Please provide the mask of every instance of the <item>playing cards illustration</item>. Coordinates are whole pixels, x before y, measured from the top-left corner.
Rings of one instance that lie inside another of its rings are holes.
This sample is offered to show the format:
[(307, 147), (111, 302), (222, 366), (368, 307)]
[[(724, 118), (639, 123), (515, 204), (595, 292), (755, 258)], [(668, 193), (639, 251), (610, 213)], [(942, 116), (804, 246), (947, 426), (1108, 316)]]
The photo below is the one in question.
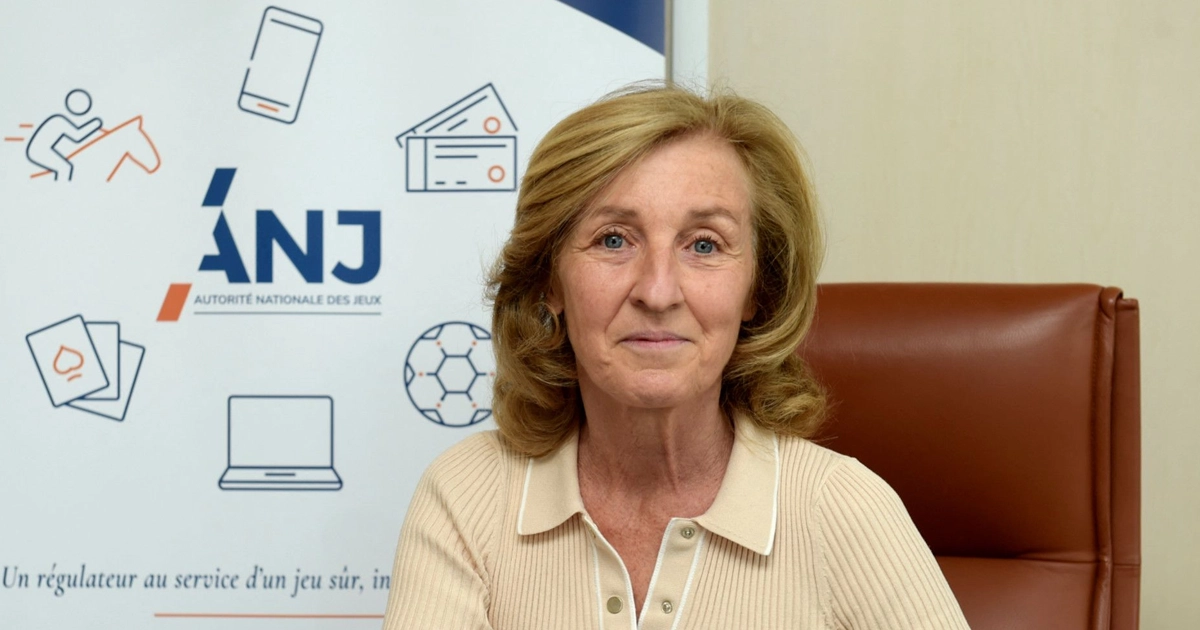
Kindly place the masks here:
[(56, 407), (65, 405), (117, 421), (123, 421), (132, 395), (144, 353), (144, 348), (121, 339), (119, 322), (88, 322), (79, 314), (28, 334), (26, 340), (51, 403)]

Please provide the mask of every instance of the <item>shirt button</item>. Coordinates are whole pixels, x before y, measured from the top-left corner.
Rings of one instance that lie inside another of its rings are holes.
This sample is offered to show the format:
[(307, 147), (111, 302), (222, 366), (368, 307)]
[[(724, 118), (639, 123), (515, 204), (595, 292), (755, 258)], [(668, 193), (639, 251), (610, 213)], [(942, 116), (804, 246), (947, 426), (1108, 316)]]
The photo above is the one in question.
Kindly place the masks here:
[(669, 614), (673, 611), (673, 606), (670, 601), (663, 600), (662, 605), (662, 609), (664, 613)]
[(686, 539), (691, 539), (695, 534), (695, 529), (689, 526), (685, 527), (681, 530), (681, 535)]
[(607, 609), (609, 613), (615, 614), (620, 613), (622, 609), (622, 600), (618, 597), (614, 596), (607, 599)]

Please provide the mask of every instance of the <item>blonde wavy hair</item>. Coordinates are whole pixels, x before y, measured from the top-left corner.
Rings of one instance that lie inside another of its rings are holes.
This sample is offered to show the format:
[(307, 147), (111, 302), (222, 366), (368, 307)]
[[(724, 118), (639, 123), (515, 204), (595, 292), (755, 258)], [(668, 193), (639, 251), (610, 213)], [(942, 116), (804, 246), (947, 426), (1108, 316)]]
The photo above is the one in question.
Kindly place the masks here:
[(492, 407), (499, 431), (513, 449), (535, 458), (556, 449), (585, 419), (576, 376), (576, 361), (563, 322), (551, 313), (545, 301), (558, 254), (585, 209), (619, 173), (663, 145), (694, 134), (707, 134), (725, 140), (738, 153), (752, 183), (752, 219), (755, 266), (753, 287), (754, 317), (742, 325), (737, 343), (722, 376), (721, 406), (730, 417), (744, 417), (777, 434), (810, 437), (824, 417), (825, 394), (796, 352), (811, 323), (815, 311), (816, 282), (823, 246), (812, 188), (801, 161), (801, 149), (786, 125), (763, 105), (729, 93), (704, 97), (677, 86), (628, 87), (572, 114), (552, 128), (534, 150), (520, 186), (513, 230), (488, 277), (487, 296), (493, 307), (492, 333), (497, 364)]

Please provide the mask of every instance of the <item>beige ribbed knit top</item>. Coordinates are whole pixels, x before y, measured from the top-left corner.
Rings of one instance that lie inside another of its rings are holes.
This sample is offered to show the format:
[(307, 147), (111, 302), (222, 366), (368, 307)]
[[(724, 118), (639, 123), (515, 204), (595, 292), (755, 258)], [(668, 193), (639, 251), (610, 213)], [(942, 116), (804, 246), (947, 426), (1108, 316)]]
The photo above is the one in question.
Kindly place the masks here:
[(543, 458), (531, 459), (508, 450), (496, 432), (477, 433), (445, 452), (429, 467), (416, 489), (399, 541), (384, 630), (433, 629), (552, 630), (807, 629), (966, 629), (967, 623), (934, 558), (892, 488), (857, 461), (801, 439), (777, 437), (744, 420), (737, 423), (729, 465), (713, 505), (702, 517), (672, 519), (663, 535), (658, 559), (640, 616), (634, 609), (632, 589), (622, 561), (588, 516), (578, 492), (577, 437)]

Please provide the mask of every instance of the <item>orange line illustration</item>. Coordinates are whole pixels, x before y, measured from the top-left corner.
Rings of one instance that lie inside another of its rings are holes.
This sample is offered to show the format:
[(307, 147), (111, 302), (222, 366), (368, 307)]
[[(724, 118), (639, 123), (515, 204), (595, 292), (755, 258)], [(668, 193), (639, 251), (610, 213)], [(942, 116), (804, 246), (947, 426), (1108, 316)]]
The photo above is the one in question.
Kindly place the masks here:
[(19, 128), (26, 129), (32, 129), (34, 125), (31, 123), (21, 123), (20, 125), (19, 123)]
[(4, 137), (5, 142), (22, 142), (26, 139), (22, 137)]
[(260, 613), (154, 613), (155, 618), (196, 618), (219, 619), (370, 619), (374, 620), (383, 619), (385, 615), (351, 614), (282, 614)]
[[(77, 372), (67, 378), (68, 383), (82, 376), (83, 375), (77, 371), (82, 368), (85, 362), (83, 355), (78, 351), (61, 344), (60, 347), (53, 361), (52, 366), (55, 372), (62, 375), (66, 375), (72, 372)], [(59, 365), (61, 361), (64, 365)]]
[(256, 104), (258, 107), (274, 112), (280, 112), (279, 108), (272, 106), (260, 102)]
[(173, 283), (169, 287), (161, 307), (156, 321), (163, 322), (173, 322), (178, 321), (184, 306), (192, 285), (189, 283)]
[[(142, 133), (154, 154), (157, 164), (152, 168), (133, 157), (129, 152), (124, 153), (114, 168), (107, 177), (106, 181), (110, 181), (127, 159), (139, 166), (149, 174), (157, 171), (161, 166), (161, 157), (152, 139), (143, 130)], [(66, 156), (68, 161), (106, 137), (136, 122), (138, 130), (142, 130), (143, 120), (142, 115), (138, 115), (111, 129), (102, 129), (98, 135)], [(49, 174), (49, 169), (33, 174), (29, 178), (34, 178)]]

